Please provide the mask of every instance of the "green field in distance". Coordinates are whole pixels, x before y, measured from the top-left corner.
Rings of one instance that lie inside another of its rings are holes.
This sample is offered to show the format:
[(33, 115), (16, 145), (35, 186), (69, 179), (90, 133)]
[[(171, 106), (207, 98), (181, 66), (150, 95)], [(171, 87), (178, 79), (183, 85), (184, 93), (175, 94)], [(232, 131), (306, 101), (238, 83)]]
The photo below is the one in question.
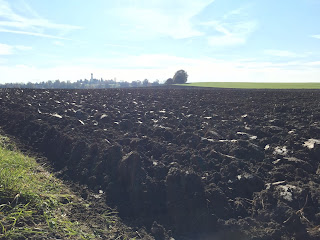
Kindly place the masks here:
[(198, 83), (177, 84), (178, 85), (185, 86), (204, 87), (225, 88), (232, 88), (253, 89), (320, 89), (320, 83), (264, 83), (244, 82), (196, 82)]

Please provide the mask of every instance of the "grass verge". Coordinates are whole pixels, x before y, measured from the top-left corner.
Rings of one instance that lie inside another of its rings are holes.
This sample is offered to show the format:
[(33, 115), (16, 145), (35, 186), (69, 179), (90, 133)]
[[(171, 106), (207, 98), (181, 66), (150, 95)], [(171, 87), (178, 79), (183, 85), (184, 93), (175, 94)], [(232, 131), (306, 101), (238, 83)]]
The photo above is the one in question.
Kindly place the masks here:
[[(72, 210), (78, 207), (85, 208), (89, 207), (82, 202), (60, 181), (38, 164), (34, 158), (28, 157), (19, 152), (13, 143), (6, 137), (0, 135), (0, 239), (97, 239), (101, 235), (106, 235), (108, 230), (99, 228), (95, 229), (90, 228), (87, 224), (76, 221), (69, 218)], [(105, 222), (103, 226), (107, 226), (113, 222), (113, 213), (105, 212)]]
[(320, 89), (320, 83), (264, 83), (244, 82), (196, 82), (198, 83), (178, 84), (177, 85), (185, 86), (202, 87), (223, 88), (231, 88), (252, 89)]

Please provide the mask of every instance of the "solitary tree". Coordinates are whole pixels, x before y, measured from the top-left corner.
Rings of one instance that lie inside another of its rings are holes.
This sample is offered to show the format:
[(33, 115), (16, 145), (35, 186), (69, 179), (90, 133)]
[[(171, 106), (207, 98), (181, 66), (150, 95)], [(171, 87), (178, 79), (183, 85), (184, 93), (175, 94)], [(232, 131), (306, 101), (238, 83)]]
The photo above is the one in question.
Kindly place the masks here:
[(175, 74), (173, 78), (173, 83), (176, 84), (183, 84), (187, 82), (188, 75), (186, 71), (182, 70), (178, 70)]

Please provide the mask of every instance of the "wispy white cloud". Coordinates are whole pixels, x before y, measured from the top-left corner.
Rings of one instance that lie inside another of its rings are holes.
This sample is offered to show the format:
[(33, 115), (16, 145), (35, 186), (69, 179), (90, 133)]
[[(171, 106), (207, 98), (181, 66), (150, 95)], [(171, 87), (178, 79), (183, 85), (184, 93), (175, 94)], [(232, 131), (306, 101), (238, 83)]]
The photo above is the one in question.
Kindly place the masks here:
[(105, 46), (110, 47), (120, 48), (131, 49), (142, 49), (142, 47), (135, 46), (129, 45), (117, 44), (105, 43)]
[(55, 40), (57, 41), (53, 41), (53, 44), (57, 46), (63, 47), (66, 45), (61, 41)]
[(200, 24), (209, 28), (207, 38), (209, 45), (213, 47), (230, 46), (245, 44), (252, 33), (257, 29), (258, 25), (257, 21), (248, 18), (246, 12), (246, 8), (239, 8), (226, 13), (221, 19), (205, 22)]
[(244, 17), (248, 17), (248, 13), (247, 10), (249, 6), (247, 5), (236, 9), (234, 9), (232, 10), (223, 15), (223, 19), (227, 19), (226, 20), (230, 19), (230, 18), (235, 16), (237, 17), (241, 16)]
[(320, 34), (316, 35), (312, 35), (311, 37), (318, 39), (320, 39)]
[(0, 55), (11, 55), (13, 53), (13, 49), (12, 46), (5, 44), (1, 44), (0, 42)]
[(82, 29), (81, 27), (63, 24), (58, 24), (52, 23), (49, 21), (45, 19), (31, 19), (20, 17), (22, 18), (18, 20), (12, 15), (11, 14), (9, 21), (0, 21), (0, 26), (4, 27), (8, 27), (24, 29), (26, 28), (31, 29), (37, 30), (44, 29), (51, 29), (67, 31), (74, 30)]
[(0, 43), (0, 55), (11, 55), (15, 53), (15, 50), (22, 51), (32, 50), (32, 47), (28, 46), (20, 45), (13, 46), (13, 45), (4, 44)]
[(50, 21), (40, 16), (28, 5), (24, 2), (21, 2), (19, 12), (22, 12), (29, 16), (25, 16), (16, 12), (11, 6), (8, 1), (0, 0), (0, 17), (1, 15), (0, 24), (0, 31), (9, 33), (20, 34), (49, 38), (65, 39), (62, 35), (72, 30), (77, 30), (82, 27), (65, 24), (58, 24)]
[(131, 1), (135, 3), (123, 8), (116, 8), (108, 10), (108, 13), (126, 22), (122, 26), (126, 25), (131, 29), (131, 33), (146, 39), (147, 38), (161, 36), (168, 36), (176, 39), (180, 39), (203, 35), (203, 33), (197, 29), (192, 21), (192, 18), (199, 14), (204, 9), (215, 0), (200, 0), (196, 1), (192, 0), (183, 0), (185, 1), (178, 0), (174, 1), (170, 0), (156, 0), (152, 1)]
[(197, 37), (207, 39), (209, 45), (218, 47), (223, 46), (227, 46), (238, 45), (246, 43), (249, 37), (256, 29), (258, 25), (256, 20), (249, 19), (248, 6), (231, 10), (218, 19), (213, 15), (208, 17), (207, 21), (203, 22), (197, 17), (209, 6), (214, 8), (215, 0), (201, 0), (197, 1), (191, 0), (187, 0), (183, 1), (179, 0), (175, 1), (170, 0), (155, 0), (153, 1), (129, 1), (133, 3), (124, 8), (110, 8), (107, 13), (120, 20), (119, 26), (126, 29), (123, 33), (125, 37), (131, 36), (135, 39), (141, 39), (146, 40), (158, 37), (170, 37), (174, 39), (183, 39)]
[(2, 43), (0, 43), (0, 55), (12, 55), (16, 53), (18, 51), (16, 50), (21, 51), (28, 51), (32, 50), (32, 48), (31, 46), (17, 45), (10, 45)]
[(18, 45), (14, 47), (18, 50), (25, 51), (33, 50), (32, 49), (32, 47), (30, 46)]
[(69, 38), (61, 37), (53, 35), (41, 33), (36, 32), (32, 32), (16, 30), (12, 30), (0, 28), (0, 32), (12, 33), (17, 34), (27, 35), (31, 36), (35, 36), (45, 38), (57, 39), (64, 40), (72, 40)]
[(316, 66), (320, 67), (320, 61), (311, 61), (313, 62), (309, 62), (305, 65), (310, 66)]
[[(7, 59), (5, 58), (1, 58), (0, 56), (0, 66), (6, 64), (7, 63)], [(0, 53), (0, 55), (1, 55), (1, 54)]]
[(294, 58), (299, 57), (303, 57), (306, 55), (304, 54), (299, 54), (292, 51), (283, 50), (267, 49), (268, 50), (264, 50), (264, 54), (272, 56), (281, 57)]
[(208, 41), (209, 45), (214, 47), (227, 46), (246, 44), (247, 40), (251, 33), (255, 30), (257, 26), (257, 22), (251, 21), (253, 22), (245, 22), (233, 23), (213, 22), (212, 27), (219, 33), (208, 37)]

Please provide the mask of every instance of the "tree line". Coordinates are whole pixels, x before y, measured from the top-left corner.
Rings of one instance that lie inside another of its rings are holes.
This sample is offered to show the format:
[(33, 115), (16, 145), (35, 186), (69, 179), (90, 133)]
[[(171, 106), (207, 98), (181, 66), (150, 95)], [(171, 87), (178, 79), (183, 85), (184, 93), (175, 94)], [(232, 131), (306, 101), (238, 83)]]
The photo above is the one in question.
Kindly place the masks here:
[(130, 82), (124, 81), (109, 80), (97, 79), (89, 79), (91, 80), (86, 79), (82, 80), (82, 79), (75, 82), (67, 81), (62, 81), (58, 80), (52, 81), (53, 80), (38, 82), (40, 83), (30, 83), (32, 82), (24, 83), (10, 83), (0, 84), (0, 88), (24, 88), (47, 89), (90, 89), (113, 88), (120, 88), (139, 87), (160, 86), (159, 80), (156, 80), (150, 83), (148, 79), (142, 81), (138, 80)]
[[(160, 84), (159, 80), (154, 80), (156, 81), (150, 82), (147, 78), (142, 81), (138, 80), (130, 82), (124, 81), (117, 81), (112, 79), (110, 80), (106, 80), (102, 79), (89, 79), (91, 80), (86, 79), (82, 80), (82, 79), (75, 81), (77, 82), (54, 80), (44, 81), (37, 83), (27, 82), (29, 83), (10, 83), (0, 84), (0, 88), (24, 88), (47, 89), (91, 89), (112, 88), (123, 88), (138, 87), (142, 87), (159, 86)], [(186, 83), (188, 76), (184, 70), (180, 70), (175, 73), (174, 78), (170, 78), (165, 81), (165, 84), (177, 84)]]

